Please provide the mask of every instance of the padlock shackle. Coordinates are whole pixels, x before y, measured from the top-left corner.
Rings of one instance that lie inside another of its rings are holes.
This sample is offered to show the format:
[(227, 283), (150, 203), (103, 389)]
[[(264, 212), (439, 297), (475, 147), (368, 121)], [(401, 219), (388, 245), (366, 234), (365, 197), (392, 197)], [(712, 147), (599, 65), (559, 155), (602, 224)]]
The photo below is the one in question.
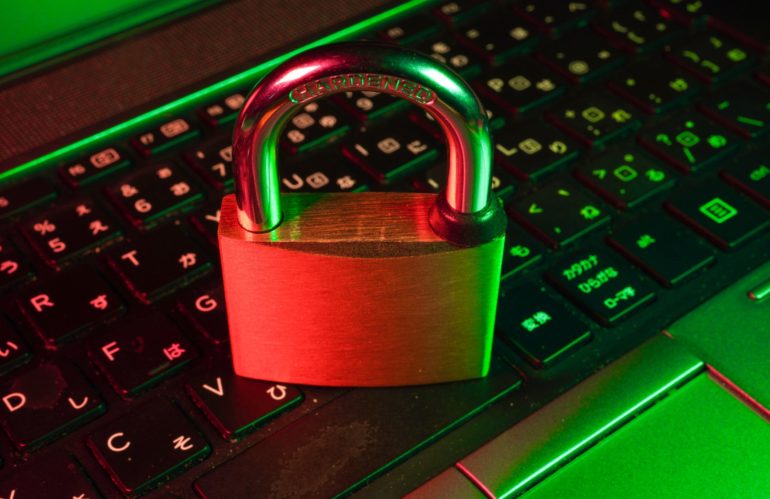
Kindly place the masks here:
[(492, 147), (487, 118), (478, 98), (470, 87), (458, 74), (427, 55), (391, 45), (367, 42), (352, 42), (323, 46), (304, 52), (283, 63), (264, 77), (248, 97), (236, 123), (233, 141), (233, 168), (239, 224), (249, 232), (267, 232), (278, 226), (282, 218), (277, 161), (279, 137), (289, 120), (304, 106), (326, 96), (347, 91), (376, 91), (403, 98), (422, 108), (436, 120), (446, 136), (448, 167), (446, 188), (439, 194), (435, 208), (431, 214), (431, 225), (439, 235), (457, 244), (470, 245), (490, 240), (505, 229), (504, 215), (491, 191), (492, 165)]

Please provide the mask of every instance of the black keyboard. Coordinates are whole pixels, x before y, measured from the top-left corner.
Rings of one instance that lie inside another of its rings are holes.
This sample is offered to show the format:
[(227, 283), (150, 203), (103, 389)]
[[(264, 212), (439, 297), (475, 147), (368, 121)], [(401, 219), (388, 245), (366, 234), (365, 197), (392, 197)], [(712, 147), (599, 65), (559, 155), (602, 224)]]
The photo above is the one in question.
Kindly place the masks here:
[[(220, 197), (233, 191), (230, 141), (232, 124), (250, 88), (225, 93), (105, 144), (77, 151), (66, 160), (12, 178), (0, 187), (0, 386), (0, 460), (0, 497), (49, 497), (58, 490), (72, 497), (165, 494), (171, 496), (232, 497), (234, 483), (252, 497), (366, 495), (372, 483), (393, 495), (403, 495), (655, 333), (769, 258), (770, 148), (770, 71), (755, 43), (734, 39), (735, 28), (711, 21), (701, 8), (685, 9), (677, 2), (488, 2), (469, 0), (435, 3), (380, 26), (363, 36), (421, 49), (467, 77), (488, 109), (495, 142), (494, 189), (510, 216), (492, 369), (487, 379), (425, 387), (350, 390), (292, 386), (236, 377), (232, 372), (216, 238)], [(445, 182), (445, 152), (440, 130), (424, 113), (404, 101), (372, 93), (344, 93), (307, 106), (293, 118), (281, 138), (281, 187), (285, 192), (438, 191)], [(435, 442), (451, 439), (462, 424), (476, 429), (428, 461), (413, 457)], [(511, 406), (505, 417), (483, 408)]]

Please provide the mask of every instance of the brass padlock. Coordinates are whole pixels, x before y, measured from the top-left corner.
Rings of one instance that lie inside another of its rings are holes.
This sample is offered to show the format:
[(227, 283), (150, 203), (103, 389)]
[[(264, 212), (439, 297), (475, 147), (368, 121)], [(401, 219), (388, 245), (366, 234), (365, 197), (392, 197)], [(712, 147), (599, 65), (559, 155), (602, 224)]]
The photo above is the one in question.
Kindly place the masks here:
[[(392, 46), (359, 42), (324, 46), (296, 55), (263, 78), (249, 96), (236, 122), (233, 147), (235, 194), (224, 197), (221, 208), (219, 242), (234, 369), (238, 375), (280, 382), (334, 386), (390, 386), (435, 383), (485, 376), (489, 367), (506, 223), (505, 215), (491, 190), (491, 143), (486, 116), (473, 90), (455, 73), (426, 55)], [(406, 99), (430, 113), (446, 135), (448, 166), (447, 188), (439, 194), (378, 192), (334, 194), (295, 193), (280, 195), (276, 159), (279, 135), (298, 108), (327, 95), (348, 91), (382, 92)]]

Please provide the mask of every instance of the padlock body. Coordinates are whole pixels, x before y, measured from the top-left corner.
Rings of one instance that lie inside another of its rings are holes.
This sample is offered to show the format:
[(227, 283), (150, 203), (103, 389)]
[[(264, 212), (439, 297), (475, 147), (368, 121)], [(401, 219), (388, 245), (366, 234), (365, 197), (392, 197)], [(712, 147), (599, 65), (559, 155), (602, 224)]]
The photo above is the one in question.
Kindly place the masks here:
[(276, 230), (266, 233), (247, 233), (238, 223), (234, 195), (224, 197), (220, 217), (219, 242), (234, 368), (237, 375), (288, 383), (333, 386), (391, 386), (436, 383), (485, 376), (489, 367), (504, 240), (504, 234), (480, 246), (463, 248), (449, 244), (437, 236), (428, 224), (428, 213), (435, 201), (435, 195), (406, 193), (363, 193), (355, 194), (288, 194), (283, 196), (283, 221)]

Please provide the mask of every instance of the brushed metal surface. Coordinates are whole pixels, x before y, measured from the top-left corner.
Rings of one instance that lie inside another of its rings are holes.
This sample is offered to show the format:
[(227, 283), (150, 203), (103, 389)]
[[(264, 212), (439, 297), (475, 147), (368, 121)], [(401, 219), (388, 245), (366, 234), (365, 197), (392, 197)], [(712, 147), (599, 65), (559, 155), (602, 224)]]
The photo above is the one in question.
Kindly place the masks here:
[(459, 248), (439, 239), (427, 225), (428, 212), (436, 197), (431, 194), (392, 194), (366, 193), (316, 196), (296, 194), (284, 195), (284, 221), (274, 232), (253, 234), (239, 227), (234, 196), (224, 197), (220, 219), (219, 240), (234, 367), (238, 375), (281, 382), (336, 386), (394, 386), (442, 382), (485, 376), (489, 366), (504, 236), (474, 248)]

